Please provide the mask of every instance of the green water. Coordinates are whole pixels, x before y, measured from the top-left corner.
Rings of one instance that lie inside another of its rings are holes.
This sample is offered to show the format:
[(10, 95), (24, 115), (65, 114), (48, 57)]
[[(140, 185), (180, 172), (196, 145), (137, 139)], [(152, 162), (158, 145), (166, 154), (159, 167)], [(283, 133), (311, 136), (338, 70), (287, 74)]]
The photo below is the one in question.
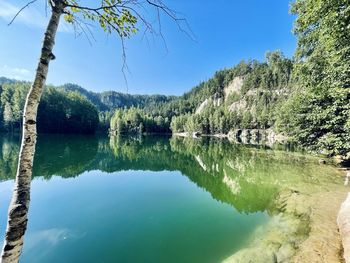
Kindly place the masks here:
[[(247, 147), (213, 139), (191, 140), (159, 137), (117, 138), (41, 135), (39, 137), (34, 167), (34, 175), (28, 225), (21, 262), (183, 262), (220, 262), (248, 245), (278, 212), (273, 203), (281, 188), (292, 188), (301, 182), (305, 184), (321, 184), (332, 179), (326, 176), (334, 172), (330, 167), (321, 169), (315, 160), (296, 154), (264, 148)], [(6, 214), (11, 195), (19, 144), (19, 138), (2, 136), (0, 142), (0, 246), (2, 241), (6, 225)]]

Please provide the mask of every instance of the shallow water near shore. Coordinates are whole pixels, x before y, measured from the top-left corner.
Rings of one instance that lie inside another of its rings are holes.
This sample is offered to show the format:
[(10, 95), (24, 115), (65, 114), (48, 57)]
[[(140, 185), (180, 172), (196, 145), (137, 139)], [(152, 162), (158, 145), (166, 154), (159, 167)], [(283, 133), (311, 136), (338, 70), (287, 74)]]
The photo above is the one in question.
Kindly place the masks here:
[[(21, 262), (222, 262), (245, 262), (247, 256), (280, 262), (292, 261), (313, 232), (316, 196), (332, 192), (338, 197), (334, 202), (339, 202), (347, 189), (343, 184), (342, 173), (330, 166), (319, 165), (316, 158), (288, 151), (284, 147), (244, 146), (213, 138), (192, 139), (154, 136), (142, 137), (111, 137), (39, 135), (35, 159), (28, 227)], [(18, 138), (1, 136), (0, 144), (0, 246), (6, 227), (6, 215), (10, 199), (19, 146)]]

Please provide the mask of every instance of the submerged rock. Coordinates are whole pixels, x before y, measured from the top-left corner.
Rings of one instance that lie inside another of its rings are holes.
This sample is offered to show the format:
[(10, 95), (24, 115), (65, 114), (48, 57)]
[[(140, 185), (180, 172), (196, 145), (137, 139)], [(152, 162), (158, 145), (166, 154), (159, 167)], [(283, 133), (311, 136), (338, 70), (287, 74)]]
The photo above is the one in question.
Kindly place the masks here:
[(255, 237), (249, 247), (239, 251), (224, 261), (226, 263), (254, 262), (261, 263), (277, 263), (290, 262), (290, 260), (294, 255), (299, 244), (305, 240), (309, 232), (308, 226), (309, 222), (310, 210), (300, 205), (300, 195), (291, 190), (281, 193), (276, 200), (275, 207), (277, 214), (273, 215), (268, 224), (257, 229), (254, 234)]

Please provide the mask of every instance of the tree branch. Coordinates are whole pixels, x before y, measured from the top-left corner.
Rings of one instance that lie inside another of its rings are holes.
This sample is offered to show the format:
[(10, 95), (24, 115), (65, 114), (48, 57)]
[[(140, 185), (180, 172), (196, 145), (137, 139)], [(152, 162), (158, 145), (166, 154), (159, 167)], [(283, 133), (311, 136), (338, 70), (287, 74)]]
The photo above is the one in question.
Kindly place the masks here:
[(33, 0), (29, 2), (21, 8), (20, 9), (15, 15), (12, 19), (8, 24), (8, 26), (10, 26), (21, 12), (26, 8), (30, 6), (32, 4), (36, 2), (38, 0)]

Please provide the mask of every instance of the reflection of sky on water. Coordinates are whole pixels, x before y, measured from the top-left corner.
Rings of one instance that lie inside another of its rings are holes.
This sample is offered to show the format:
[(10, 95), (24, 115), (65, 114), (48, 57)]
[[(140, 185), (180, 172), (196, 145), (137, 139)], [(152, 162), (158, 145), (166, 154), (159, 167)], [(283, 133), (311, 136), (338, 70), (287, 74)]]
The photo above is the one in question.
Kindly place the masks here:
[(67, 240), (78, 239), (83, 238), (85, 234), (81, 233), (80, 235), (76, 232), (68, 229), (64, 229), (54, 228), (52, 229), (46, 229), (38, 231), (33, 232), (28, 234), (27, 239), (31, 241), (26, 245), (26, 249), (30, 250), (30, 249), (34, 248), (39, 245), (45, 244), (52, 247), (56, 245), (58, 245), (59, 242), (63, 242)]
[(47, 255), (51, 253), (51, 250), (60, 245), (64, 242), (75, 241), (79, 239), (84, 237), (84, 234), (79, 234), (69, 229), (51, 228), (53, 229), (46, 229), (38, 231), (30, 232), (26, 235), (25, 249), (28, 251), (36, 251), (35, 256), (35, 262), (40, 262), (40, 261), (44, 262)]

